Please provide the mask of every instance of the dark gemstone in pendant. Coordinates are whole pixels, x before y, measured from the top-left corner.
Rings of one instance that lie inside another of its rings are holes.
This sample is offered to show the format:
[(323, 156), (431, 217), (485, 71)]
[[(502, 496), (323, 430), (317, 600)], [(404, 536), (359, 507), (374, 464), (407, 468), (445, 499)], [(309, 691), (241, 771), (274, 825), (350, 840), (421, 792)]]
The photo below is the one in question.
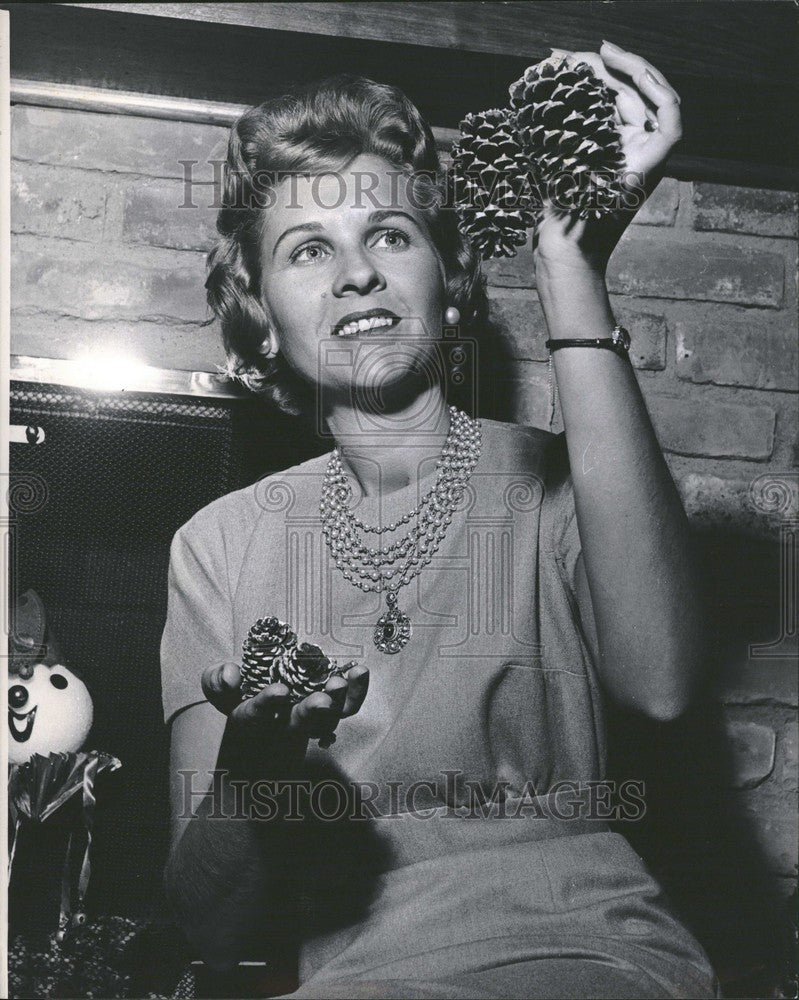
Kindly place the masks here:
[(385, 641), (393, 641), (397, 636), (397, 629), (395, 624), (391, 622), (386, 622), (382, 628), (382, 636)]

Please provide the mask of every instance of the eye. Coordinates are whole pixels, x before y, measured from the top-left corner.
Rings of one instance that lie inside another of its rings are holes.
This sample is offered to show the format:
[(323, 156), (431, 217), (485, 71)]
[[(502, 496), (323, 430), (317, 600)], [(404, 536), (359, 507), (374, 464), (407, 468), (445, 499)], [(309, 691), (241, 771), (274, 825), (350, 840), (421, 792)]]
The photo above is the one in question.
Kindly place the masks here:
[(68, 685), (68, 679), (64, 676), (60, 674), (51, 674), (49, 679), (51, 684), (57, 689), (65, 689)]
[(8, 689), (8, 697), (9, 705), (13, 708), (18, 709), (22, 707), (27, 703), (29, 695), (27, 688), (21, 685), (14, 685)]
[(410, 240), (404, 232), (398, 229), (386, 229), (381, 232), (373, 245), (376, 246), (381, 243), (384, 248), (393, 251), (402, 249), (409, 244)]
[(318, 242), (305, 244), (293, 252), (290, 256), (290, 262), (304, 264), (309, 263), (313, 264), (323, 260), (328, 253), (327, 248), (322, 244)]

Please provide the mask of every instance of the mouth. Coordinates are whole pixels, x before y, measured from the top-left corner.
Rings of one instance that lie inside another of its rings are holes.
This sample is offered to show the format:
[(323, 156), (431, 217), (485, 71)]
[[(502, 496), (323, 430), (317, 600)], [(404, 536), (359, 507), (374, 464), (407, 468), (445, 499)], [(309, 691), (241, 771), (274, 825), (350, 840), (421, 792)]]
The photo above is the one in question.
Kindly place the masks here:
[(9, 730), (13, 739), (17, 742), (26, 742), (29, 738), (31, 734), (38, 705), (26, 713), (17, 713), (9, 708)]
[(360, 336), (382, 330), (389, 330), (401, 322), (401, 318), (389, 310), (377, 308), (366, 311), (353, 313), (345, 316), (335, 324), (332, 330), (332, 337), (345, 337)]

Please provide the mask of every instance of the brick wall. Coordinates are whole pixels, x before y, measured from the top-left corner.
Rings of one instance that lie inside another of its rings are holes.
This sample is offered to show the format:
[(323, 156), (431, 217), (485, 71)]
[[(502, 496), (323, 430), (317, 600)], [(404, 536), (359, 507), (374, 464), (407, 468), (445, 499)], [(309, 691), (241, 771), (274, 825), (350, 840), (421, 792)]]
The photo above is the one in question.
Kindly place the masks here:
[[(728, 545), (713, 566), (713, 603), (721, 660), (716, 683), (734, 771), (731, 794), (751, 819), (769, 871), (785, 889), (795, 871), (796, 747), (797, 686), (794, 660), (777, 656), (786, 645), (753, 656), (750, 643), (766, 643), (779, 636), (780, 531), (797, 517), (797, 201), (796, 194), (664, 179), (610, 262), (609, 283), (615, 315), (632, 331), (633, 361), (661, 442), (697, 530), (708, 538), (742, 539), (743, 548)], [(203, 182), (213, 179), (208, 161), (223, 158), (227, 130), (211, 126), (18, 106), (13, 111), (12, 148), (13, 307), (12, 352), (65, 359), (92, 345), (118, 346), (159, 367), (211, 371), (224, 360), (215, 328), (202, 325), (207, 316), (203, 289), (204, 255), (215, 233), (212, 186), (193, 188), (194, 209), (185, 207), (184, 160), (200, 161), (193, 176)], [(534, 287), (530, 252), (488, 265), (493, 318), (501, 330), (508, 360), (487, 385), (498, 417), (547, 427), (549, 407), (544, 323)]]

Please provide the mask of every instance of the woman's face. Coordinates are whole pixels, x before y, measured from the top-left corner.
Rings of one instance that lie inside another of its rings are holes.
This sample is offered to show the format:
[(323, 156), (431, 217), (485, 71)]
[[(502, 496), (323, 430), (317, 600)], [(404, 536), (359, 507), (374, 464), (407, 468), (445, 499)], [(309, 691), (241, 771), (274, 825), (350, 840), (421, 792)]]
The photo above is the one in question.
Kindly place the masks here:
[(359, 390), (380, 394), (412, 378), (428, 383), (438, 379), (435, 358), (445, 304), (445, 271), (407, 177), (382, 158), (363, 154), (340, 173), (286, 178), (274, 189), (275, 204), (265, 210), (261, 239), (261, 285), (263, 304), (286, 362), (331, 399)]

